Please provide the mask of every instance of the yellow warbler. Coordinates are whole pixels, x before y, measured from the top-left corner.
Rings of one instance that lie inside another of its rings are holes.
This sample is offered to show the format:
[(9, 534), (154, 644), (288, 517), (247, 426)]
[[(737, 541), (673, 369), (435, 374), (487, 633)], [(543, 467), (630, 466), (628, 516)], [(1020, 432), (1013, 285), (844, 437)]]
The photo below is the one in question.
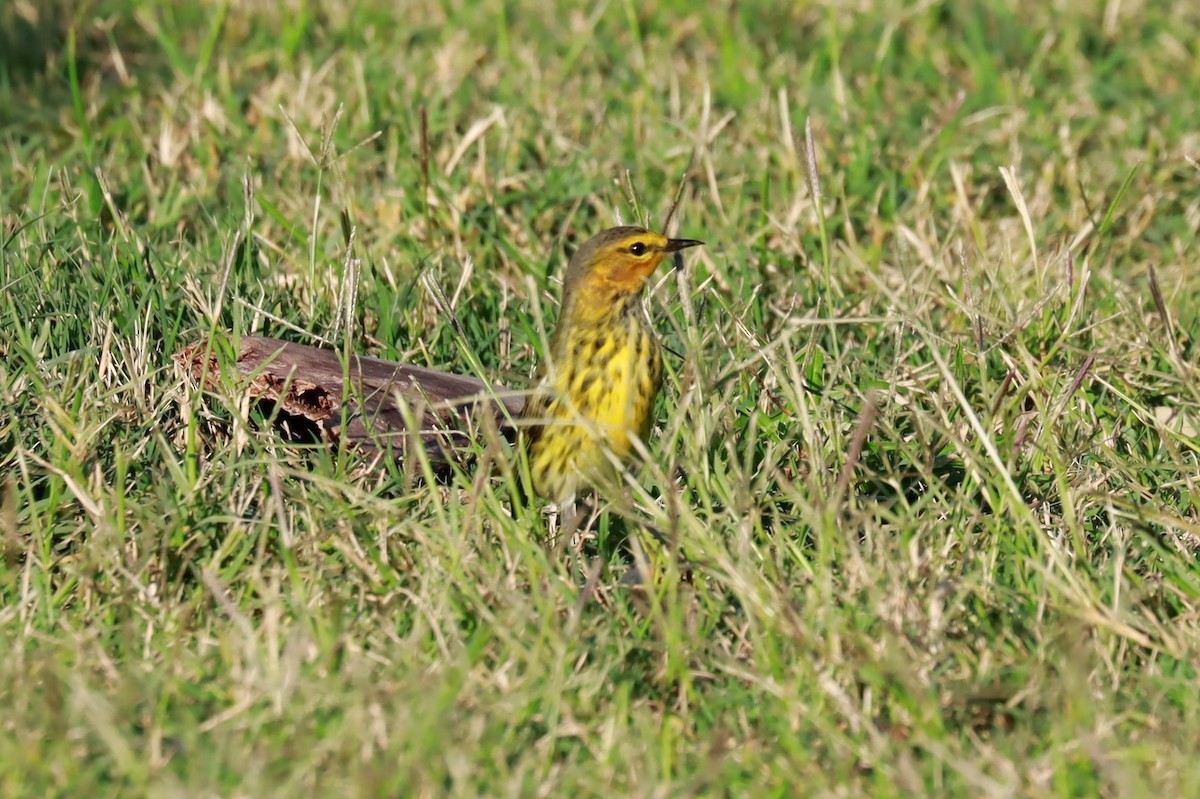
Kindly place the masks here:
[(528, 425), (527, 448), (534, 490), (543, 497), (560, 504), (570, 504), (579, 492), (604, 480), (612, 463), (606, 449), (626, 463), (633, 454), (635, 438), (644, 441), (650, 429), (654, 404), (662, 382), (662, 349), (643, 305), (643, 290), (649, 278), (666, 256), (703, 243), (693, 239), (671, 239), (642, 227), (624, 226), (607, 229), (583, 244), (571, 259), (565, 275), (560, 315), (550, 343), (549, 358), (538, 367), (537, 388), (521, 414)]

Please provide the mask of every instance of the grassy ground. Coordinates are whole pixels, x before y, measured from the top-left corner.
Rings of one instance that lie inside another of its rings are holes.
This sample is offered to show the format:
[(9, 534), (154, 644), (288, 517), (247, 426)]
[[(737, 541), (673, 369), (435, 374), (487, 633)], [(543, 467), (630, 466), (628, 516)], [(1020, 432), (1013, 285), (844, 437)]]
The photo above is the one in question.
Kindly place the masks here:
[[(0, 535), (0, 796), (750, 796), (1179, 797), (1200, 795), (1200, 617), (1197, 345), (1200, 245), (1200, 12), (1187, 2), (712, 3), (604, 1), (582, 8), (549, 0), (204, 2), (15, 2), (0, 6)], [(686, 170), (676, 231), (709, 242), (682, 276), (665, 276), (648, 305), (673, 351), (650, 464), (583, 554), (595, 586), (547, 554), (538, 510), (512, 511), (502, 479), (463, 474), (444, 487), (289, 447), (242, 422), (237, 387), (202, 395), (172, 364), (171, 353), (218, 330), (275, 335), (525, 383), (556, 311), (557, 277), (573, 245), (616, 220), (661, 223)], [(646, 602), (616, 586), (629, 557), (620, 533), (641, 544), (662, 575)], [(699, 566), (685, 582), (646, 529), (667, 532)]]

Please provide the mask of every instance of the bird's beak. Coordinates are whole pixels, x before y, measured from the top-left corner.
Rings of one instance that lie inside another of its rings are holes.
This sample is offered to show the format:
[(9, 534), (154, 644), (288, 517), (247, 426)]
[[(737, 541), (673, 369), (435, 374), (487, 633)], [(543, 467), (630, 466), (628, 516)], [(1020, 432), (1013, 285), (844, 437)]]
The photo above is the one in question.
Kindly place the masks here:
[(700, 246), (704, 244), (702, 241), (689, 239), (669, 239), (663, 249), (666, 252), (677, 252), (684, 249), (696, 246)]
[(678, 270), (683, 269), (683, 259), (680, 253), (683, 250), (692, 247), (704, 245), (703, 241), (688, 239), (669, 239), (663, 249), (665, 252), (674, 253), (674, 267)]

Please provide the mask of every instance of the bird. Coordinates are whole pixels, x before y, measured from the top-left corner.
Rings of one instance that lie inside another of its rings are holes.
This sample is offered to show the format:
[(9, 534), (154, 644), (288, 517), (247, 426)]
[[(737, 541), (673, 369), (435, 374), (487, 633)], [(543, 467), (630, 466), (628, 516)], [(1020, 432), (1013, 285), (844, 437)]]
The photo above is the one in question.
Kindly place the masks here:
[[(703, 244), (700, 240), (670, 238), (643, 227), (621, 226), (606, 229), (581, 245), (571, 258), (565, 272), (559, 317), (549, 342), (549, 351), (535, 372), (535, 386), (521, 413), (532, 489), (544, 499), (561, 506), (572, 506), (580, 493), (593, 492), (607, 484), (618, 464), (627, 465), (636, 458), (637, 441), (645, 443), (653, 422), (654, 406), (663, 382), (663, 349), (644, 307), (644, 290), (650, 277), (666, 257)], [(682, 265), (681, 255), (675, 255), (677, 265)]]

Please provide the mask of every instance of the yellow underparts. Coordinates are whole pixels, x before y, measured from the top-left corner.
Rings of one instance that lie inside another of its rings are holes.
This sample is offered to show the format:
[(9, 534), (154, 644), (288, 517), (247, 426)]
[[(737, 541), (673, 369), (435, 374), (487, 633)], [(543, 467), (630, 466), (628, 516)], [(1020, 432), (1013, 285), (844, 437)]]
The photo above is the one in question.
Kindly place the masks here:
[(532, 475), (536, 492), (555, 501), (564, 501), (603, 480), (612, 473), (613, 457), (624, 464), (635, 455), (634, 439), (645, 441), (651, 427), (654, 404), (661, 384), (662, 362), (658, 342), (640, 307), (633, 312), (610, 306), (610, 316), (598, 319), (578, 319), (568, 326), (542, 390), (550, 392), (541, 419), (543, 426), (530, 451)]

